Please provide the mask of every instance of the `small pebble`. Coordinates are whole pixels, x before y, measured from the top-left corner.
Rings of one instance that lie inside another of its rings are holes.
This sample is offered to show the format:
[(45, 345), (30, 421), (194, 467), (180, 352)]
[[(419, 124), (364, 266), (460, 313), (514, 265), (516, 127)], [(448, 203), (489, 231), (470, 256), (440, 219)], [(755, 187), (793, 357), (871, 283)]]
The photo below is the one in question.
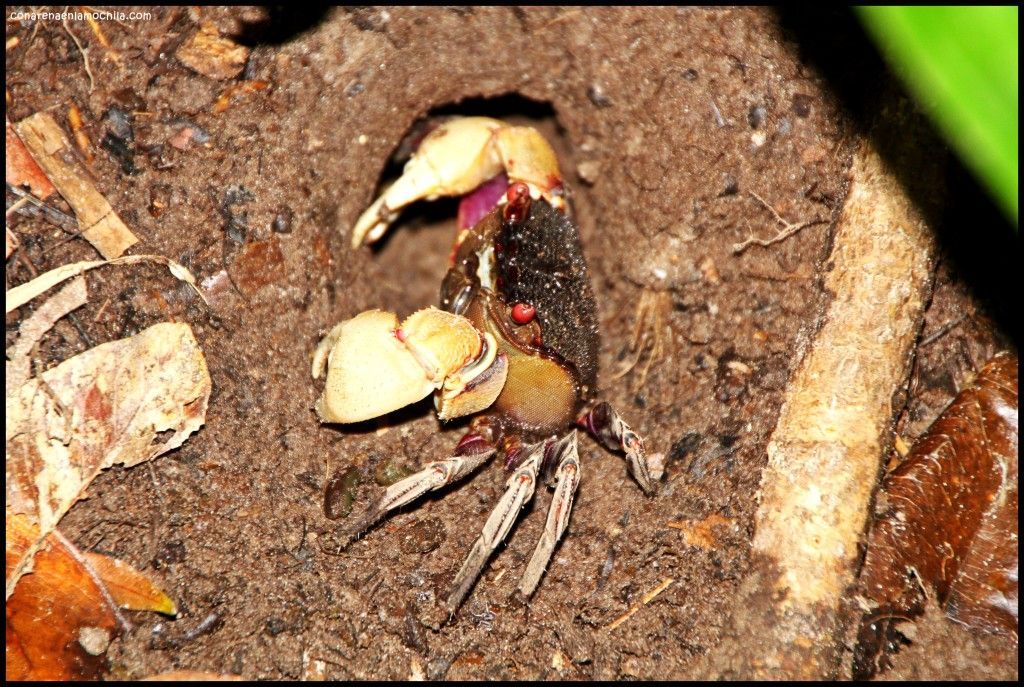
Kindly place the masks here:
[(759, 129), (766, 119), (766, 108), (762, 105), (758, 105), (753, 107), (748, 111), (747, 116), (748, 124), (754, 129)]
[(804, 118), (808, 117), (812, 108), (812, 99), (810, 96), (803, 94), (797, 94), (793, 96), (792, 105), (792, 110), (797, 117)]
[(272, 222), (271, 229), (276, 233), (280, 233), (287, 234), (292, 232), (292, 226), (293, 212), (289, 207), (284, 207), (276, 214)]
[(410, 674), (407, 681), (426, 681), (426, 676), (423, 665), (417, 657), (413, 657), (410, 662)]
[(591, 85), (587, 92), (588, 97), (594, 105), (600, 108), (605, 108), (612, 105), (612, 101), (606, 94), (601, 86), (595, 83), (596, 84)]
[(599, 177), (601, 168), (600, 162), (596, 160), (587, 160), (580, 163), (577, 168), (577, 173), (581, 180), (589, 185), (593, 185)]
[(97, 656), (105, 653), (109, 645), (111, 639), (110, 634), (106, 629), (95, 627), (80, 627), (78, 635), (78, 641), (81, 647), (89, 654), (93, 656)]

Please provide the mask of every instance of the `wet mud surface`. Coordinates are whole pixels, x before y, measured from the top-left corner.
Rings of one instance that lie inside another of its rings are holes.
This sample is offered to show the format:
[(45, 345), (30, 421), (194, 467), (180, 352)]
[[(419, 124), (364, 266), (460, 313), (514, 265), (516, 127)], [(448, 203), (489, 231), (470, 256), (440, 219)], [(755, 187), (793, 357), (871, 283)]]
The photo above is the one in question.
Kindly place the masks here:
[[(714, 646), (745, 572), (765, 448), (788, 380), (826, 299), (818, 277), (845, 193), (855, 125), (771, 11), (750, 9), (338, 9), (295, 26), (252, 9), (156, 9), (150, 22), (104, 25), (117, 59), (91, 47), (92, 89), (77, 48), (59, 23), (9, 29), (22, 43), (7, 55), (10, 120), (49, 108), (61, 119), (72, 102), (81, 109), (96, 154), (89, 171), (141, 243), (132, 252), (160, 253), (188, 265), (203, 284), (210, 308), (158, 266), (112, 267), (92, 272), (90, 303), (55, 328), (39, 348), (44, 364), (169, 319), (190, 323), (206, 356), (214, 388), (205, 427), (179, 450), (140, 467), (103, 473), (60, 526), (80, 548), (112, 554), (154, 574), (183, 609), (177, 621), (135, 613), (133, 630), (110, 648), (114, 676), (135, 678), (174, 668), (231, 672), (250, 678), (642, 679), (699, 678), (693, 666)], [(379, 249), (350, 250), (348, 229), (373, 198), (397, 144), (418, 119), (437, 112), (485, 114), (539, 127), (559, 153), (594, 286), (600, 321), (600, 392), (668, 463), (661, 493), (645, 498), (617, 457), (581, 436), (582, 479), (569, 529), (530, 605), (512, 596), (542, 529), (551, 492), (542, 488), (451, 622), (437, 608), (507, 478), (498, 460), (465, 481), (394, 515), (338, 556), (321, 550), (336, 524), (322, 510), (327, 483), (341, 474), (342, 501), (369, 500), (391, 480), (452, 451), (464, 428), (441, 426), (427, 400), (380, 420), (347, 427), (319, 425), (312, 408), (320, 389), (309, 376), (309, 354), (333, 324), (374, 306), (406, 314), (435, 302), (454, 233), (455, 204), (445, 201), (407, 211)], [(1007, 339), (956, 268), (943, 263), (923, 336), (968, 313), (921, 354), (902, 427), (912, 440), (954, 395), (963, 377)], [(6, 271), (9, 286), (65, 262), (95, 258), (92, 248), (40, 216), (15, 223), (23, 247)], [(202, 20), (254, 47), (238, 80), (217, 80), (191, 72), (172, 55)], [(784, 228), (774, 214), (807, 226), (786, 241), (733, 251), (750, 236), (768, 239)], [(932, 631), (938, 656), (954, 654), (964, 631)], [(998, 640), (970, 638), (1010, 661), (1001, 677), (1016, 676), (1016, 660)], [(666, 580), (664, 591), (612, 630), (608, 627)], [(6, 319), (9, 340), (31, 305)]]

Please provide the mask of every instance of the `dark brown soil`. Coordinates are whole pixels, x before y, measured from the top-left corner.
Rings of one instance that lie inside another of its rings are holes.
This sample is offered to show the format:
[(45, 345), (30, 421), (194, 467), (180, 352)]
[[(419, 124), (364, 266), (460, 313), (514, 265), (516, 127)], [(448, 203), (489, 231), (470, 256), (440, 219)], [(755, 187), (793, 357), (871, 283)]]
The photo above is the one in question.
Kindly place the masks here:
[[(214, 387), (206, 426), (179, 450), (133, 470), (108, 470), (61, 523), (62, 530), (83, 549), (107, 552), (155, 574), (183, 610), (177, 621), (136, 613), (135, 628), (110, 649), (115, 677), (138, 677), (173, 669), (231, 672), (250, 678), (360, 678), (539, 679), (697, 678), (694, 660), (715, 645), (745, 571), (761, 469), (784, 389), (822, 300), (817, 271), (829, 252), (829, 229), (843, 203), (855, 123), (774, 12), (754, 9), (441, 8), (339, 9), (318, 17), (277, 17), (246, 9), (155, 9), (152, 21), (102, 24), (120, 60), (110, 57), (83, 22), (70, 27), (85, 44), (96, 87), (91, 89), (81, 55), (60, 22), (7, 26), (22, 42), (6, 54), (10, 119), (49, 109), (62, 123), (71, 102), (81, 108), (94, 149), (96, 184), (142, 240), (132, 253), (159, 253), (185, 263), (204, 281), (226, 267), (233, 280), (211, 290), (209, 310), (160, 267), (107, 267), (90, 275), (91, 302), (50, 334), (39, 350), (45, 364), (168, 319), (190, 322), (205, 353)], [(339, 556), (324, 554), (318, 542), (335, 527), (321, 509), (327, 479), (350, 466), (359, 468), (365, 500), (380, 490), (374, 478), (449, 454), (461, 429), (440, 427), (427, 401), (378, 422), (349, 428), (319, 425), (311, 407), (320, 390), (308, 373), (311, 350), (330, 325), (374, 306), (406, 313), (435, 302), (454, 230), (452, 203), (410, 210), (378, 251), (348, 249), (348, 229), (374, 196), (389, 158), (411, 125), (432, 111), (483, 113), (536, 125), (554, 142), (562, 161), (600, 309), (602, 393), (669, 463), (659, 496), (644, 498), (618, 457), (582, 441), (583, 478), (567, 535), (529, 608), (510, 599), (543, 525), (549, 493), (541, 490), (454, 620), (437, 628), (437, 608), (506, 479), (497, 462), (464, 483), (390, 518)], [(924, 336), (967, 314), (922, 353), (903, 436), (915, 438), (954, 394), (965, 375), (1010, 337), (954, 265), (942, 270)], [(172, 56), (202, 18), (255, 47), (242, 77), (269, 82), (269, 88), (236, 95), (222, 114), (213, 109), (228, 84), (195, 74)], [(8, 286), (63, 263), (97, 257), (91, 247), (40, 217), (18, 215), (13, 224), (23, 246), (8, 265)], [(640, 298), (662, 309), (664, 353), (615, 379), (631, 357), (630, 342)], [(104, 147), (111, 106), (133, 113), (135, 175)], [(930, 662), (902, 674), (941, 678), (967, 633), (955, 628), (930, 634)], [(791, 223), (819, 220), (788, 240), (734, 254), (732, 246), (751, 235), (768, 238), (783, 228), (755, 193)], [(673, 522), (721, 517), (706, 545), (687, 545)], [(999, 643), (978, 653), (1003, 679), (1017, 676), (1016, 653)], [(615, 630), (606, 628), (667, 577), (674, 583)], [(183, 151), (167, 143), (185, 125), (204, 133)], [(8, 341), (28, 310), (7, 318)]]

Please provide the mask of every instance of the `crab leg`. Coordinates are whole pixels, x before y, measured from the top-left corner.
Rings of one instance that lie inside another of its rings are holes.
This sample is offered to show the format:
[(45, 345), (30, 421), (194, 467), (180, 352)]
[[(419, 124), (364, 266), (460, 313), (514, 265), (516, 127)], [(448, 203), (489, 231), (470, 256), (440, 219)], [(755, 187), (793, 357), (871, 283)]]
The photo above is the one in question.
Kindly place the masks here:
[(607, 402), (602, 402), (581, 418), (577, 423), (585, 428), (609, 450), (621, 450), (625, 452), (628, 466), (631, 474), (645, 493), (651, 495), (656, 491), (656, 483), (663, 476), (664, 460), (662, 454), (647, 455), (642, 439), (630, 428)]
[(450, 458), (433, 462), (420, 471), (391, 485), (384, 494), (347, 532), (347, 539), (342, 543), (342, 548), (379, 521), (389, 512), (414, 501), (426, 493), (440, 488), (466, 476), (493, 456), (496, 450), (492, 443), (477, 432), (471, 431), (464, 436)]
[(521, 510), (532, 497), (535, 490), (537, 475), (545, 453), (545, 442), (541, 442), (533, 448), (526, 460), (515, 470), (506, 483), (506, 490), (488, 518), (481, 534), (477, 539), (455, 579), (452, 590), (447, 600), (448, 610), (453, 613), (460, 605), (480, 575), (489, 557), (507, 535), (518, 517)]
[(574, 495), (580, 479), (580, 465), (577, 449), (577, 431), (573, 432), (557, 442), (552, 447), (552, 458), (559, 461), (555, 475), (557, 480), (544, 531), (520, 583), (519, 590), (527, 598), (533, 594), (560, 539), (568, 523), (572, 508)]

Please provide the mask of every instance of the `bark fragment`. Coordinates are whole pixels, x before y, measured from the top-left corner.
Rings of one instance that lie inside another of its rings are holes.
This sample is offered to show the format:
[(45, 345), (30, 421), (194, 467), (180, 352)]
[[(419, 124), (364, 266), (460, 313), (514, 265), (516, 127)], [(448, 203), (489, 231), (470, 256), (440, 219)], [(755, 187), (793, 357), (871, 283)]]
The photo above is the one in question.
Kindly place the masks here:
[(124, 223), (75, 160), (73, 149), (60, 127), (49, 113), (40, 112), (18, 122), (14, 127), (33, 157), (59, 192), (74, 210), (80, 226), (82, 235), (107, 259), (117, 258), (139, 240)]
[(754, 572), (742, 584), (726, 639), (709, 658), (712, 669), (722, 675), (764, 679), (819, 679), (835, 675), (840, 662), (840, 603), (854, 579), (859, 539), (865, 527), (883, 448), (888, 444), (894, 410), (892, 399), (908, 375), (912, 349), (931, 287), (934, 249), (931, 229), (901, 183), (871, 143), (864, 141), (854, 155), (849, 193), (836, 228), (824, 286), (833, 297), (794, 375), (768, 448), (768, 464), (763, 474), (752, 555)]

